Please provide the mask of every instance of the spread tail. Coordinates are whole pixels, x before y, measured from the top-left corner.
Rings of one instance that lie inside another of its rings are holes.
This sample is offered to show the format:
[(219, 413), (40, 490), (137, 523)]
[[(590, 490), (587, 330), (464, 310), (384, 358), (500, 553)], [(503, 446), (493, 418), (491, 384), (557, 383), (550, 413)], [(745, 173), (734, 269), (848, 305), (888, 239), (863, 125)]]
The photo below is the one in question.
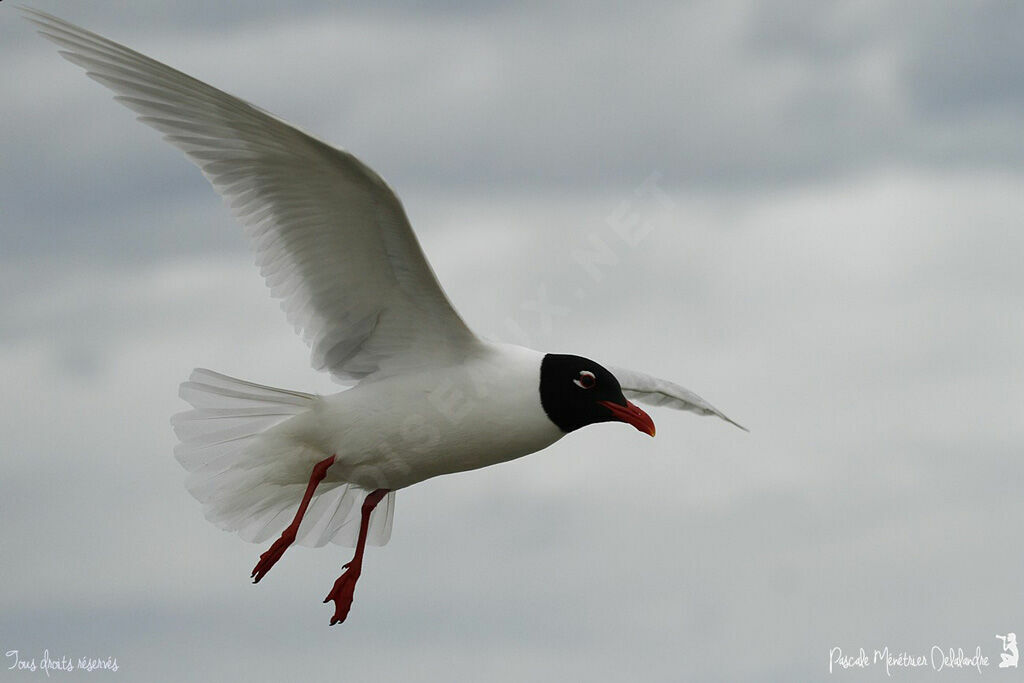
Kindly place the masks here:
[[(267, 440), (265, 431), (311, 408), (318, 399), (316, 395), (270, 387), (233, 378), (205, 369), (196, 369), (180, 387), (180, 395), (193, 409), (173, 416), (171, 423), (180, 442), (175, 449), (175, 457), (189, 473), (185, 486), (203, 505), (205, 517), (221, 528), (237, 532), (243, 540), (260, 543), (278, 535), (291, 520), (303, 496), (310, 474), (310, 459), (320, 460), (324, 454), (311, 454), (309, 445)], [(318, 548), (329, 541), (354, 547), (359, 526), (360, 504), (367, 491), (353, 485), (324, 480), (312, 497), (295, 542)], [(373, 512), (367, 540), (371, 545), (385, 545), (392, 529), (395, 495), (392, 491)]]

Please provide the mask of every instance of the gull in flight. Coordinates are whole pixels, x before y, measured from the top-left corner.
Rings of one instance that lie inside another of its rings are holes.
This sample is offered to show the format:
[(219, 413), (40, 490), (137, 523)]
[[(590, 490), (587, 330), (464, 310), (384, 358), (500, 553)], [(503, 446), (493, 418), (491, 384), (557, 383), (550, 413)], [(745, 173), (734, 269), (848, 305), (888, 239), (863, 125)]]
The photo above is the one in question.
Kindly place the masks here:
[(250, 574), (259, 583), (292, 543), (318, 547), (330, 542), (356, 547), (324, 601), (336, 604), (330, 624), (342, 623), (349, 612), (366, 545), (384, 545), (390, 537), (397, 491), (432, 477), (489, 466), (536, 452), (587, 425), (618, 420), (654, 437), (654, 421), (630, 400), (730, 419), (694, 393), (674, 383), (631, 370), (606, 367), (584, 357), (543, 352), (480, 338), (467, 326), (448, 300), (426, 259), (398, 197), (379, 175), (351, 154), (319, 140), (263, 110), (119, 44), (38, 10), (22, 8), (39, 33), (59, 46), (62, 57), (79, 66), (197, 165), (243, 225), (263, 276), (293, 325), (311, 348), (312, 365), (351, 387), (329, 397), (270, 387), (196, 368), (179, 392), (192, 408), (171, 419), (179, 442), (174, 455), (188, 472), (187, 487), (211, 522), (257, 544), (275, 538)]

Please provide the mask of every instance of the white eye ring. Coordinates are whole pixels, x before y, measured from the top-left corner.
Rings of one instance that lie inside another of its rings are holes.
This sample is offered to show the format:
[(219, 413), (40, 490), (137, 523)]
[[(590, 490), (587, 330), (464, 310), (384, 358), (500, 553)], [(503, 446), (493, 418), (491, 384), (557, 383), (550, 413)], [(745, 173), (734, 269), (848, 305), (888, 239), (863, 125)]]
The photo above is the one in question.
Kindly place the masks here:
[(581, 388), (586, 389), (592, 388), (596, 383), (596, 377), (591, 371), (584, 370), (579, 373), (579, 378), (573, 380), (573, 383)]

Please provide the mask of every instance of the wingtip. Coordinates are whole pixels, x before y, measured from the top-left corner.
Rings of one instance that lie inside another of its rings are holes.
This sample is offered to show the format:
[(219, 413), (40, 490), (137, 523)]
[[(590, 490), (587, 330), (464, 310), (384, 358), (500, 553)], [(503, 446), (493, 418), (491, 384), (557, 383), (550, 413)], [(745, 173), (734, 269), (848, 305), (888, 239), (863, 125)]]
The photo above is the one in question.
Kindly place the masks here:
[(13, 4), (14, 8), (22, 13), (24, 18), (28, 20), (32, 20), (32, 17), (51, 19), (57, 18), (47, 13), (24, 4)]
[(745, 432), (750, 434), (750, 430), (745, 427), (722, 413), (716, 411), (716, 415), (725, 421), (731, 424)]
[(21, 4), (17, 4), (13, 7), (20, 12), (22, 18), (35, 26), (38, 33), (51, 40), (53, 40), (44, 32), (48, 29), (54, 29), (55, 27), (66, 23), (58, 17), (26, 5)]
[(88, 34), (89, 32), (57, 16), (24, 4), (17, 4), (13, 7), (21, 12), (22, 18), (30, 22), (36, 26), (38, 32), (52, 40), (54, 39), (45, 33), (46, 30), (73, 30)]

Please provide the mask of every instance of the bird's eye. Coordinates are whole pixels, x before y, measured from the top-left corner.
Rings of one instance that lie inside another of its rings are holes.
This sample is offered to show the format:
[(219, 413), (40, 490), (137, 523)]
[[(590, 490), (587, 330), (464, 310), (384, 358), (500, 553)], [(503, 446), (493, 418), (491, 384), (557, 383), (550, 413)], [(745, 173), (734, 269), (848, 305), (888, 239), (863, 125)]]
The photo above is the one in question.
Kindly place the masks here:
[(579, 372), (578, 378), (573, 380), (574, 384), (584, 389), (592, 388), (596, 383), (596, 377), (592, 372), (585, 370)]

